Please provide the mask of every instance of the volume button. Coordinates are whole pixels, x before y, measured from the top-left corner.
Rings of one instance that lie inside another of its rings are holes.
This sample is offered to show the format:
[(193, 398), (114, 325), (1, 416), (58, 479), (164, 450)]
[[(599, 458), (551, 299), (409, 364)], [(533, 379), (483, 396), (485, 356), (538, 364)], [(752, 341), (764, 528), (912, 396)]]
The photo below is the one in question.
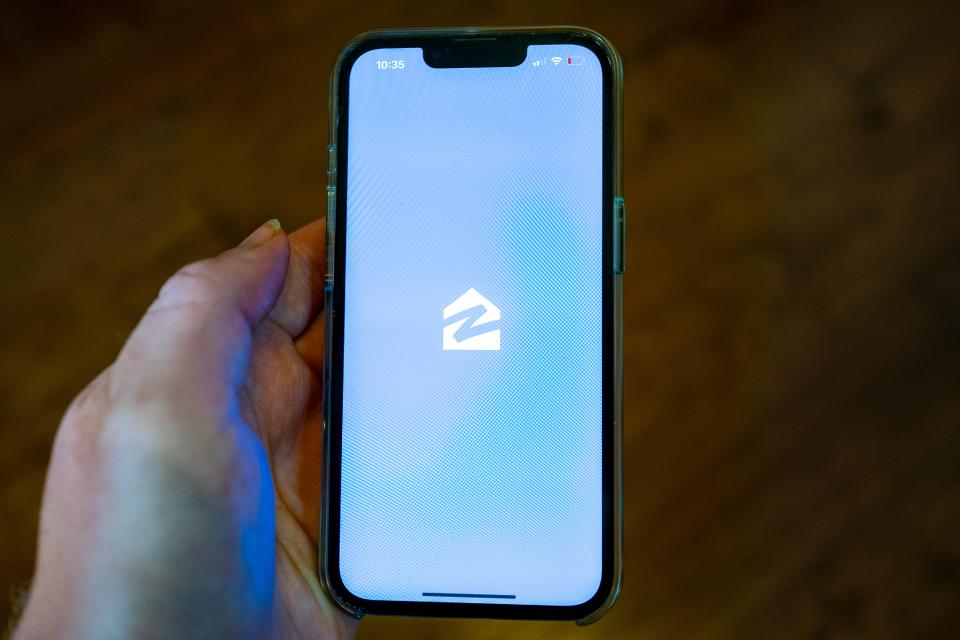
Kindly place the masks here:
[(336, 145), (331, 143), (328, 147), (328, 164), (327, 169), (328, 185), (336, 185), (336, 175), (337, 171), (336, 164)]
[(327, 194), (326, 217), (326, 265), (325, 288), (332, 289), (334, 282), (334, 254), (336, 227), (336, 210), (337, 154), (336, 144), (328, 144), (328, 162), (327, 171), (328, 181), (326, 189)]
[(327, 196), (326, 217), (326, 262), (327, 260), (325, 282), (328, 287), (333, 286), (334, 252), (334, 243), (336, 224), (336, 188), (333, 184), (326, 187)]
[(614, 272), (618, 275), (623, 275), (625, 268), (625, 205), (622, 197), (616, 197), (614, 200)]

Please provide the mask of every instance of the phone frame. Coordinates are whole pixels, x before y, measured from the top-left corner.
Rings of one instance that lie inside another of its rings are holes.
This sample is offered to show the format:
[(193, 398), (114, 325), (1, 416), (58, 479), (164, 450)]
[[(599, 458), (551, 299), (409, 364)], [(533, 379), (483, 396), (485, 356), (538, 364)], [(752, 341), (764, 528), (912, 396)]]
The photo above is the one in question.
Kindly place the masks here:
[[(622, 285), (624, 234), (624, 213), (622, 191), (622, 63), (613, 45), (601, 35), (584, 27), (566, 27), (385, 30), (367, 32), (350, 41), (341, 52), (330, 76), (330, 142), (328, 151), (327, 222), (327, 272), (325, 286), (325, 356), (323, 386), (324, 417), (323, 424), (324, 476), (322, 480), (321, 535), (319, 559), (321, 583), (328, 596), (349, 614), (360, 619), (366, 614), (383, 615), (516, 619), (571, 620), (583, 625), (597, 620), (611, 608), (620, 590), (622, 567)], [(433, 47), (440, 43), (493, 39), (528, 45), (553, 44), (577, 44), (589, 48), (600, 59), (603, 76), (603, 199), (604, 203), (603, 244), (602, 384), (604, 389), (602, 405), (602, 569), (599, 590), (584, 603), (570, 606), (368, 600), (348, 591), (340, 576), (339, 563), (343, 333), (345, 225), (340, 224), (346, 211), (346, 151), (349, 105), (349, 79), (353, 64), (362, 53), (381, 48)]]

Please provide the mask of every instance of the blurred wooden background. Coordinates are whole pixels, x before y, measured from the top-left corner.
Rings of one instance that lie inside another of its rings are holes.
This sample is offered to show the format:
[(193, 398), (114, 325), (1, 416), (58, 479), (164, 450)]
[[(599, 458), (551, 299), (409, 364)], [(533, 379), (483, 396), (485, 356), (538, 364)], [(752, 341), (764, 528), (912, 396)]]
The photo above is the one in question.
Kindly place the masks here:
[(292, 229), (324, 212), (327, 75), (337, 50), (354, 34), (373, 27), (574, 23), (595, 27), (617, 43), (626, 65), (625, 162), (629, 221), (626, 290), (626, 572), (621, 599), (612, 614), (591, 628), (535, 623), (374, 619), (361, 624), (361, 638), (734, 638), (955, 637), (960, 627), (960, 249), (960, 6), (957, 2), (657, 2), (541, 1), (528, 3), (422, 2), (66, 2), (6, 2), (0, 9), (0, 274), (0, 619), (9, 611), (5, 593), (27, 583), (32, 569), (38, 503), (51, 439), (67, 402), (113, 355), (164, 279), (183, 263), (221, 251), (272, 215)]

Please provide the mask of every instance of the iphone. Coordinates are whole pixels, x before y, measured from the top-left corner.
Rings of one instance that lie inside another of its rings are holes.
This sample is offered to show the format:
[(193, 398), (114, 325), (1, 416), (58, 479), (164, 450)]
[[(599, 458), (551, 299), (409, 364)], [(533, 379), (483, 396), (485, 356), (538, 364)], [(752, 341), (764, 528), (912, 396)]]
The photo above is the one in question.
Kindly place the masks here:
[(322, 583), (332, 599), (353, 615), (386, 614), (593, 621), (611, 606), (619, 589), (621, 562), (621, 411), (620, 296), (624, 259), (624, 210), (621, 189), (620, 138), (621, 64), (612, 44), (596, 33), (579, 27), (372, 32), (355, 39), (342, 51), (332, 76), (328, 200), (328, 271), (326, 285), (325, 468), (321, 555)]

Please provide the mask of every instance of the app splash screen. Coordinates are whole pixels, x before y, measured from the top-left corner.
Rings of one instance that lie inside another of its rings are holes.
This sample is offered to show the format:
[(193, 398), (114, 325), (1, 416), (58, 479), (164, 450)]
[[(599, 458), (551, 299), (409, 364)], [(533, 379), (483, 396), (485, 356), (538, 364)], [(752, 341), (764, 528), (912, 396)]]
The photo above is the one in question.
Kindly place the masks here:
[(340, 575), (346, 587), (358, 597), (377, 600), (554, 605), (578, 605), (596, 594), (601, 579), (602, 485), (601, 479), (602, 249), (602, 70), (595, 53), (575, 45), (529, 46), (526, 60), (517, 67), (435, 69), (424, 63), (421, 49), (376, 49), (357, 58), (349, 77), (345, 262), (340, 533)]

